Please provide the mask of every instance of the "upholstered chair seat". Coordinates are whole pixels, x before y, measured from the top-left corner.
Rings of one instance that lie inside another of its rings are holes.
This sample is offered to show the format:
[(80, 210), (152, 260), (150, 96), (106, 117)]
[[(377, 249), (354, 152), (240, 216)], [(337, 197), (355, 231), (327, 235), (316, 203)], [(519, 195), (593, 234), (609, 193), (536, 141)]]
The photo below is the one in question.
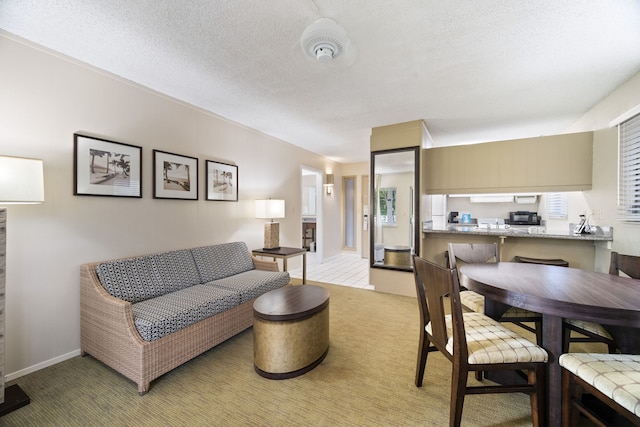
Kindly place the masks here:
[(563, 369), (563, 425), (578, 425), (578, 414), (582, 413), (594, 422), (604, 422), (600, 417), (580, 400), (584, 391), (589, 392), (636, 425), (640, 425), (640, 355), (615, 354), (573, 353), (565, 353), (559, 357), (559, 363)]
[[(462, 314), (467, 337), (468, 359), (468, 364), (497, 364), (527, 362), (547, 362), (548, 356), (545, 350), (500, 323), (483, 314), (471, 312)], [(454, 348), (451, 315), (447, 315), (445, 319), (449, 336), (445, 349), (453, 356)], [(433, 334), (430, 322), (426, 327), (427, 334)]]
[(566, 319), (564, 324), (568, 324), (580, 329), (581, 330), (586, 331), (599, 336), (606, 339), (613, 340), (613, 338), (607, 330), (600, 324), (593, 322), (586, 321), (574, 319)]
[[(478, 313), (484, 313), (484, 306), (485, 300), (484, 296), (473, 291), (466, 290), (461, 292), (460, 295), (461, 303), (465, 309)], [(510, 307), (501, 317), (501, 321), (507, 321), (511, 318), (518, 318), (518, 319), (526, 317), (536, 318), (536, 320), (541, 322), (541, 314), (539, 313), (532, 312), (528, 310), (516, 307)]]

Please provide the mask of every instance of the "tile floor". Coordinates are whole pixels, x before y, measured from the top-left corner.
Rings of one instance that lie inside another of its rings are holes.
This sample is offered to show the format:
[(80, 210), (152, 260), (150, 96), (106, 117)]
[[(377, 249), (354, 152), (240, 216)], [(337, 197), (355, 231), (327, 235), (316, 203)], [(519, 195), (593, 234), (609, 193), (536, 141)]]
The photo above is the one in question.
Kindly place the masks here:
[[(374, 288), (369, 282), (369, 263), (368, 259), (363, 259), (357, 254), (341, 254), (325, 259), (321, 265), (318, 261), (315, 252), (307, 252), (307, 280), (374, 290)], [(292, 278), (302, 278), (302, 267), (289, 271)]]

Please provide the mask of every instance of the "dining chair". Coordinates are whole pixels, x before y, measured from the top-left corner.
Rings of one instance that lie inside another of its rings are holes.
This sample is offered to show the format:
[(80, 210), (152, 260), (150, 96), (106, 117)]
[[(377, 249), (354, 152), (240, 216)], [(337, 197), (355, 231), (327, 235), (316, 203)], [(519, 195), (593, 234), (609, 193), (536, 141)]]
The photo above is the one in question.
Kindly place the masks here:
[(582, 397), (585, 392), (590, 394), (636, 426), (640, 426), (640, 355), (616, 354), (574, 353), (563, 353), (558, 360), (562, 368), (562, 426), (567, 426), (577, 427), (581, 413), (597, 426), (613, 425), (614, 418), (610, 416), (603, 417), (603, 410), (595, 411), (593, 405), (584, 404)]
[[(495, 262), (499, 260), (497, 247), (497, 243), (468, 244), (470, 243), (449, 243), (448, 248), (448, 253), (449, 267), (457, 269), (459, 264)], [(508, 322), (513, 323), (526, 330), (535, 334), (537, 343), (542, 344), (542, 318), (541, 314), (516, 307), (510, 307), (502, 316), (499, 320), (502, 322)], [(468, 290), (461, 291), (461, 303), (466, 310), (484, 314), (484, 296), (476, 292)], [(526, 323), (534, 323), (533, 327)]]
[[(481, 313), (463, 311), (460, 298), (460, 287), (456, 269), (448, 269), (413, 255), (413, 262), (415, 283), (419, 306), (421, 328), (415, 380), (415, 385), (421, 388), (425, 371), (428, 353), (439, 350), (452, 364), (450, 416), (449, 426), (460, 426), (464, 401), (466, 394), (505, 393), (526, 393), (530, 395), (533, 426), (544, 425), (546, 406), (546, 363), (549, 357), (545, 350), (500, 323)], [(509, 371), (526, 372), (527, 383), (494, 385), (468, 385), (469, 373), (476, 371)]]
[[(599, 342), (607, 345), (609, 353), (615, 353), (618, 347), (613, 338), (602, 325), (598, 323), (572, 319), (564, 319), (564, 324), (565, 332), (563, 340), (563, 352), (567, 353), (571, 342)], [(612, 252), (609, 271), (609, 274), (617, 275), (621, 272), (630, 277), (636, 279), (640, 279), (640, 256), (624, 255), (617, 252)], [(580, 333), (581, 337), (571, 337), (571, 330)]]

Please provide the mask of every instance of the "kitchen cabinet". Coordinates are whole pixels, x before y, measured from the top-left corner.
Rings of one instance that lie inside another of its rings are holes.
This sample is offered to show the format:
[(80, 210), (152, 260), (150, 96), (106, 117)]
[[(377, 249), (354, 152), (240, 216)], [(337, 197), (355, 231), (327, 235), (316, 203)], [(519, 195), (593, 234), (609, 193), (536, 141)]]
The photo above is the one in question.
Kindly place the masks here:
[(425, 194), (451, 194), (517, 192), (542, 192), (575, 191), (591, 189), (592, 182), (593, 144), (593, 132), (578, 133), (447, 147), (430, 148), (423, 150), (423, 186)]

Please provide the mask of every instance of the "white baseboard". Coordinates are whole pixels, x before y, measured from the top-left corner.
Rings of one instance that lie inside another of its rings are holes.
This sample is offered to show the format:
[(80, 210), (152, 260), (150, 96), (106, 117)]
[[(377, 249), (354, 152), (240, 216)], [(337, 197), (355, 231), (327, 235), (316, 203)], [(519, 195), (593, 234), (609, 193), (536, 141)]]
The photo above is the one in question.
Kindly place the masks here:
[(6, 382), (14, 380), (26, 375), (67, 360), (80, 355), (81, 351), (79, 349), (68, 353), (51, 359), (12, 373), (6, 375), (5, 380)]

